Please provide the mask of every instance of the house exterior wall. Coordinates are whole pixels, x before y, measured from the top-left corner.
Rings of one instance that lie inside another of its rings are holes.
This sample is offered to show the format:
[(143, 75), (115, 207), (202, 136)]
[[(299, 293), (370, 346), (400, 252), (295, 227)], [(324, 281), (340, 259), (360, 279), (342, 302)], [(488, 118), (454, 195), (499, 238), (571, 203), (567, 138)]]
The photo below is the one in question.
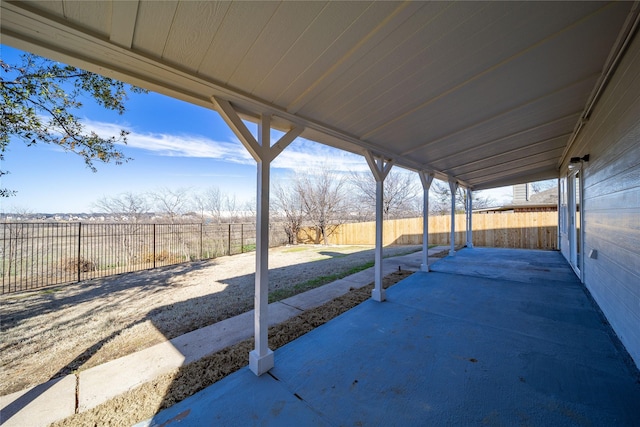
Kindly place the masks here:
[[(590, 160), (582, 165), (582, 205), (578, 220), (582, 214), (582, 233), (578, 233), (578, 241), (582, 240), (582, 259), (578, 262), (579, 274), (588, 289), (635, 362), (640, 368), (640, 35), (636, 35), (594, 110), (588, 122), (579, 135), (561, 169), (561, 187), (560, 242), (562, 252), (571, 263), (569, 236), (568, 209), (562, 195), (566, 196), (569, 170), (568, 158), (590, 154)], [(589, 256), (592, 249), (598, 253)]]

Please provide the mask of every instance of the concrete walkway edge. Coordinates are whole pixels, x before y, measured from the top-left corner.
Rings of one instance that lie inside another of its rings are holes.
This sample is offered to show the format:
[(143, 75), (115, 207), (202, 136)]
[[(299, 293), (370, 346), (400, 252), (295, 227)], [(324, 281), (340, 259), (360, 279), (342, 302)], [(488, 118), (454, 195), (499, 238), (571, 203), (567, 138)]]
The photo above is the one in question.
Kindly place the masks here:
[[(167, 373), (253, 336), (253, 310), (188, 333), (140, 351), (72, 375), (52, 380), (34, 387), (5, 396), (0, 396), (0, 424), (7, 427), (46, 426), (76, 413), (83, 412)], [(281, 323), (307, 310), (319, 306), (352, 290), (366, 286), (374, 280), (374, 269), (372, 267), (358, 273), (269, 305), (269, 326)], [(422, 251), (383, 259), (383, 276), (400, 269), (417, 272), (420, 268)], [(430, 256), (449, 247), (439, 246), (429, 250)], [(430, 264), (436, 260), (432, 258)]]

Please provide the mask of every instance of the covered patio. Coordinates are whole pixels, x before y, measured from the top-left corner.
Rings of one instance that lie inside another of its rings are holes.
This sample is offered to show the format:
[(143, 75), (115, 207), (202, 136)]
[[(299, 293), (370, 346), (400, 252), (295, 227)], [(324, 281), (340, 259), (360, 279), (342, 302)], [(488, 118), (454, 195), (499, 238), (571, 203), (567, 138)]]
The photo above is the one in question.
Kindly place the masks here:
[[(419, 424), (640, 425), (640, 385), (634, 364), (640, 364), (640, 228), (637, 221), (640, 213), (640, 37), (640, 2), (231, 2), (65, 1), (1, 2), (3, 43), (108, 76), (217, 111), (256, 162), (257, 247), (255, 297), (255, 349), (249, 355), (250, 366), (153, 418), (149, 425), (186, 424), (282, 424), (295, 419), (296, 424), (414, 425)], [(273, 160), (299, 137), (364, 156), (376, 185), (376, 275), (373, 299), (274, 353), (268, 346), (268, 245), (270, 170)], [(453, 214), (450, 257), (437, 263), (432, 273), (424, 256), (423, 270), (385, 293), (381, 286), (384, 182), (392, 166), (419, 173), (424, 192), (423, 247), (428, 248), (428, 194), (433, 178), (450, 183), (452, 214), (457, 190), (463, 188), (467, 206), (466, 249), (455, 253)], [(559, 179), (558, 238), (561, 253), (473, 248), (473, 191), (552, 178)], [(252, 134), (245, 122), (258, 123), (258, 131)], [(283, 135), (272, 142), (272, 129)]]
[(386, 303), (370, 300), (275, 352), (276, 365), (268, 374), (257, 377), (247, 367), (137, 426), (198, 425), (283, 425), (294, 420), (297, 425), (599, 425), (631, 426), (640, 424), (640, 383), (637, 369), (567, 262), (558, 252), (506, 249), (468, 248), (433, 264), (431, 273), (418, 272), (388, 290)]

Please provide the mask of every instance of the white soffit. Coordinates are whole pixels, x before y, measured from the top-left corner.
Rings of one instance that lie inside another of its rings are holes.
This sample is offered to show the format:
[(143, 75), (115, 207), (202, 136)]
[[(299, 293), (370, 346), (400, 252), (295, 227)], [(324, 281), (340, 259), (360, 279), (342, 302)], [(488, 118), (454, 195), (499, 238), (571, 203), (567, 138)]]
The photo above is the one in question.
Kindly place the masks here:
[(557, 176), (557, 166), (630, 12), (638, 6), (628, 2), (326, 2), (98, 1), (64, 1), (2, 2), (1, 19), (2, 42), (212, 109), (211, 96), (225, 98), (248, 117), (265, 112), (275, 114), (274, 124), (286, 128), (290, 122), (306, 127), (303, 137), (361, 154), (367, 149), (409, 169), (434, 171), (439, 178), (452, 177), (469, 186), (480, 189)]

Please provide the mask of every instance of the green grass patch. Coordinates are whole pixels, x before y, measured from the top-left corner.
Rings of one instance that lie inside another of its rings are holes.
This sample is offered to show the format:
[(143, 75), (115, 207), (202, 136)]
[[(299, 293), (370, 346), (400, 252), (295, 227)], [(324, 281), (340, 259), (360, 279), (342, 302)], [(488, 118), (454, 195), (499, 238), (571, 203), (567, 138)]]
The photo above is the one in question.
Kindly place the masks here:
[[(375, 266), (374, 260), (341, 272), (317, 277), (295, 285), (286, 289), (280, 289), (272, 291), (269, 295), (269, 303), (279, 301), (340, 279)], [(397, 252), (392, 255), (383, 256), (386, 258), (400, 256), (414, 253), (421, 250), (421, 248), (409, 248), (405, 251)], [(286, 251), (299, 252), (308, 248), (291, 248)], [(334, 255), (332, 258), (347, 256), (350, 254)], [(348, 247), (342, 247), (343, 251), (348, 248), (354, 249), (353, 245)], [(330, 251), (336, 251), (337, 247), (331, 247)], [(315, 260), (320, 261), (328, 259), (324, 257)], [(319, 248), (318, 251), (329, 250), (326, 248)], [(436, 246), (438, 245), (430, 245), (429, 249)]]
[(374, 261), (369, 262), (341, 272), (317, 277), (295, 285), (291, 288), (285, 289), (280, 289), (273, 291), (269, 294), (269, 303), (276, 302), (318, 287), (332, 282), (364, 270), (374, 266)]
[(329, 255), (319, 254), (320, 256), (314, 258), (310, 261), (318, 261), (331, 259), (342, 258), (347, 256), (351, 254), (335, 254)]
[(36, 291), (30, 290), (26, 291), (25, 293), (21, 293), (7, 296), (7, 300), (20, 300), (25, 299), (31, 297), (35, 295), (45, 295), (52, 294), (56, 292), (63, 290), (61, 287), (54, 287)]
[[(422, 250), (422, 247), (418, 247), (420, 248), (410, 248), (404, 251), (399, 252), (392, 255), (393, 257), (406, 255), (417, 252)], [(430, 249), (439, 245), (430, 245), (429, 244), (428, 249)], [(391, 256), (389, 256), (384, 256), (384, 258), (387, 258)]]
[(303, 252), (308, 250), (308, 248), (303, 246), (295, 246), (297, 247), (292, 247), (284, 250), (281, 252), (288, 253)]
[(350, 254), (350, 253), (373, 249), (374, 248), (363, 246), (356, 246), (352, 245), (346, 246), (339, 245), (337, 246), (327, 246), (320, 250), (325, 250), (323, 251), (329, 250), (333, 252), (345, 252), (346, 254)]
[[(375, 261), (368, 262), (338, 273), (330, 274), (326, 276), (319, 276), (297, 284), (290, 288), (284, 289), (277, 289), (269, 293), (269, 303), (279, 301), (335, 281), (367, 269), (375, 265)], [(345, 250), (352, 250), (358, 246), (345, 246), (341, 247), (333, 247), (311, 248), (319, 252), (326, 251), (338, 252), (340, 249)], [(411, 254), (423, 249), (420, 247), (413, 247), (400, 252), (396, 252), (391, 255), (385, 255), (384, 258), (388, 258)], [(314, 259), (314, 261), (323, 261), (332, 258), (341, 258), (350, 255), (350, 253), (330, 256), (324, 256)], [(287, 249), (286, 252), (301, 252), (310, 249), (306, 247), (301, 248), (297, 247), (295, 248)], [(438, 245), (429, 245), (430, 249)]]

